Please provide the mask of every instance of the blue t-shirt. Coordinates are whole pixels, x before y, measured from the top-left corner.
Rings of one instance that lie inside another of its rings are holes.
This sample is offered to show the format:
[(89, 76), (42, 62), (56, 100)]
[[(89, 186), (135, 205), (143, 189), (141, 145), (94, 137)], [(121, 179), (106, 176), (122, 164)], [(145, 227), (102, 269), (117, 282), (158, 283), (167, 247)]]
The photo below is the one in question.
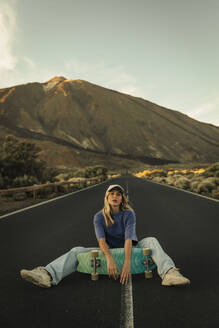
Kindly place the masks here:
[(110, 248), (123, 248), (126, 239), (132, 239), (133, 245), (137, 245), (138, 241), (136, 234), (136, 219), (134, 211), (130, 210), (121, 211), (116, 214), (111, 214), (112, 218), (114, 219), (115, 223), (107, 228), (105, 222), (102, 210), (95, 214), (94, 219), (94, 224), (95, 232), (97, 240), (104, 237), (106, 241)]

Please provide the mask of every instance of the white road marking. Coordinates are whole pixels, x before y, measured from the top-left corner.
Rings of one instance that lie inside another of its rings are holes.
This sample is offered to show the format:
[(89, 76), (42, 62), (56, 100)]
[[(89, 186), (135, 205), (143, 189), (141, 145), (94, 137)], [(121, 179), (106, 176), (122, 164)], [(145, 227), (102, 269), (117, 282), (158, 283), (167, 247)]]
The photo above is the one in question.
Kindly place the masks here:
[(219, 200), (218, 200), (214, 198), (209, 197), (202, 195), (201, 194), (190, 191), (180, 188), (163, 183), (156, 182), (152, 180), (148, 180), (143, 178), (139, 178), (139, 179), (146, 180), (155, 184), (158, 184), (164, 186), (180, 191), (191, 194), (195, 196), (196, 196), (210, 200), (215, 202), (219, 202)]
[(132, 280), (131, 275), (129, 281), (126, 285), (121, 285), (121, 304), (120, 323), (120, 328), (134, 328), (134, 324), (133, 305), (132, 284)]
[[(121, 285), (121, 303), (120, 322), (120, 328), (134, 328), (134, 323), (133, 306), (133, 302), (132, 283), (132, 275), (130, 275), (129, 281), (126, 285)], [(127, 200), (129, 203), (129, 200), (128, 179), (126, 182), (126, 192)]]
[(32, 208), (40, 206), (59, 199), (67, 197), (72, 195), (83, 191), (89, 189), (96, 187), (109, 181), (107, 181), (107, 180), (95, 185), (94, 185), (81, 189), (77, 191), (71, 192), (61, 196), (59, 196), (49, 200), (40, 202), (40, 203), (23, 208), (0, 216), (0, 219), (10, 216), (17, 213), (25, 211)]

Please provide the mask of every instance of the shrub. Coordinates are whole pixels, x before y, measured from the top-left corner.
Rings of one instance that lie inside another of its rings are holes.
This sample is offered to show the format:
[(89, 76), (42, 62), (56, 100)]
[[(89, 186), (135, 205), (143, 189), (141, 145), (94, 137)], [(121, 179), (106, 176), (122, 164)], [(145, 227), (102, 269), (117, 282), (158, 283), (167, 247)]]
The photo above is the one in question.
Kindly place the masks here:
[(47, 198), (51, 196), (52, 193), (53, 195), (54, 191), (54, 187), (50, 186), (43, 188), (37, 191), (37, 193), (38, 197)]
[(197, 192), (200, 193), (210, 193), (208, 192), (212, 193), (211, 192), (215, 187), (215, 186), (212, 182), (206, 181), (208, 179), (205, 179), (199, 183), (197, 187)]
[(173, 176), (168, 176), (166, 179), (166, 183), (170, 185), (173, 185), (174, 184), (174, 180)]
[(219, 186), (219, 176), (218, 178), (216, 177), (209, 177), (203, 180), (206, 182), (207, 182), (211, 183), (215, 185), (216, 186), (214, 187)]
[(2, 175), (0, 172), (0, 189), (3, 189), (5, 185), (4, 184), (4, 180)]
[(103, 166), (92, 166), (94, 167), (89, 167), (85, 168), (85, 175), (83, 175), (87, 178), (90, 178), (95, 177), (101, 175), (102, 175), (106, 176), (107, 174), (107, 168)]
[(212, 190), (212, 197), (216, 199), (219, 199), (219, 188)]
[(26, 200), (27, 199), (27, 195), (26, 192), (18, 192), (20, 193), (16, 193), (13, 195), (13, 199), (16, 201)]
[(67, 181), (71, 178), (72, 178), (73, 174), (72, 176), (72, 173), (63, 173), (59, 174), (57, 177), (56, 175), (56, 179), (58, 182), (62, 182)]
[(166, 179), (166, 183), (173, 186), (175, 185), (175, 181), (183, 176), (176, 174), (178, 175), (169, 175)]
[(85, 170), (83, 169), (79, 169), (74, 173), (74, 177), (80, 177), (84, 178), (85, 176)]
[(181, 177), (177, 179), (175, 179), (174, 184), (175, 187), (185, 189), (189, 189), (190, 185), (190, 183), (189, 179), (186, 179), (188, 178), (181, 176), (183, 177)]
[(37, 175), (39, 180), (40, 180), (41, 183), (52, 182), (50, 183), (55, 182), (57, 181), (56, 177), (57, 173), (56, 169), (45, 167), (42, 169), (37, 171)]
[(198, 192), (198, 186), (201, 182), (203, 179), (204, 178), (198, 177), (194, 178), (190, 181), (190, 190), (194, 192)]
[(213, 164), (207, 168), (185, 169), (181, 170), (169, 168), (167, 171), (163, 170), (144, 170), (143, 172), (139, 172), (135, 174), (137, 177), (151, 179), (156, 182), (163, 183), (174, 186), (180, 188), (190, 190), (193, 192), (208, 196), (209, 197), (214, 197), (219, 199), (219, 162)]
[(20, 176), (16, 177), (13, 181), (13, 187), (21, 187), (30, 186), (35, 184), (39, 184), (39, 182), (36, 177), (32, 176), (24, 175), (25, 176)]
[(217, 162), (213, 164), (207, 168), (206, 169), (204, 173), (202, 174), (206, 177), (219, 177), (219, 162)]
[[(24, 186), (36, 183), (35, 182), (31, 183), (31, 178), (22, 178), (27, 176), (36, 179), (37, 183), (45, 183), (46, 181), (55, 182), (54, 178), (57, 173), (55, 169), (49, 168), (46, 167), (46, 163), (38, 159), (38, 155), (41, 150), (36, 144), (24, 141), (19, 140), (11, 135), (5, 137), (0, 145), (0, 172), (4, 178), (4, 187), (9, 188), (16, 186)], [(9, 177), (6, 180), (5, 177)]]
[(185, 177), (190, 181), (194, 179), (195, 178), (197, 177), (192, 173), (187, 173), (189, 174), (185, 174)]
[(98, 166), (93, 166), (87, 167), (83, 169), (79, 169), (73, 173), (69, 174), (68, 177), (68, 178), (77, 177), (87, 178), (91, 178), (102, 175), (106, 178), (107, 176), (107, 171), (108, 171), (106, 167), (97, 165)]
[(157, 177), (159, 176), (155, 177), (154, 176), (153, 181), (156, 182), (161, 183), (166, 182), (166, 179), (163, 177)]
[(166, 172), (163, 170), (155, 169), (151, 171), (149, 175), (149, 176), (154, 177), (166, 177)]
[(3, 188), (8, 189), (6, 188), (10, 188), (12, 184), (12, 180), (7, 176), (3, 176), (4, 186)]
[(212, 193), (209, 191), (204, 191), (199, 193), (202, 195), (210, 198), (211, 196), (212, 198)]

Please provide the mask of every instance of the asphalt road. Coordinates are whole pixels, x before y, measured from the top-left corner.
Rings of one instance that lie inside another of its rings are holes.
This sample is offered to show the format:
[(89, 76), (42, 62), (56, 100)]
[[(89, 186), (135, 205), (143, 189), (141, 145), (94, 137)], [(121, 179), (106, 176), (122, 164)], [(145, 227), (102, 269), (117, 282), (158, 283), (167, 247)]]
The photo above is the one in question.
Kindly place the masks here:
[(130, 202), (135, 211), (137, 219), (137, 235), (139, 239), (152, 236), (157, 238), (165, 250), (171, 257), (183, 274), (191, 280), (191, 285), (185, 288), (161, 286), (161, 278), (155, 273), (153, 279), (145, 280), (143, 274), (132, 276), (134, 328), (150, 327), (155, 328), (189, 328), (200, 327), (219, 328), (218, 298), (219, 294), (219, 248), (218, 244), (219, 224), (219, 202), (207, 199), (162, 185), (132, 177), (121, 177), (52, 202), (0, 219), (1, 264), (0, 277), (0, 327), (5, 328), (14, 328), (18, 326), (25, 328), (85, 327), (106, 328), (120, 328), (121, 298), (121, 286), (119, 281), (110, 280), (107, 276), (101, 276), (99, 281), (95, 282), (91, 281), (89, 275), (76, 272), (62, 280), (59, 285), (48, 289), (43, 289), (33, 285), (21, 279), (19, 273), (22, 268), (31, 269), (37, 266), (44, 266), (73, 247), (77, 246), (96, 247), (97, 243), (93, 227), (93, 215), (102, 208), (104, 195), (107, 186), (112, 183), (119, 183), (125, 187), (128, 182)]

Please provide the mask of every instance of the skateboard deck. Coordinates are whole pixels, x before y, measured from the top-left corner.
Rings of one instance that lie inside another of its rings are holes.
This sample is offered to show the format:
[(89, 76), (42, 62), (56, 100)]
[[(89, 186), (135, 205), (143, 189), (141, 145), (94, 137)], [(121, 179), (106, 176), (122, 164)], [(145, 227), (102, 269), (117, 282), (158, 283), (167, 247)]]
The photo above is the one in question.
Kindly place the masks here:
[[(84, 273), (88, 273), (92, 274), (94, 271), (94, 262), (96, 259), (97, 263), (95, 265), (95, 270), (97, 274), (108, 275), (106, 258), (105, 257), (101, 250), (97, 249), (98, 254), (94, 260), (91, 254), (93, 252), (82, 253), (77, 255), (78, 262), (77, 271)], [(153, 261), (150, 255), (146, 256), (143, 253), (143, 248), (132, 248), (131, 269), (131, 274), (136, 274), (145, 272), (146, 268), (146, 264), (144, 262), (148, 260), (147, 266), (147, 270), (151, 271), (156, 268), (156, 264)], [(122, 270), (125, 258), (125, 253), (124, 248), (118, 248), (114, 249), (110, 249), (110, 253), (111, 253), (116, 264), (120, 274)]]

